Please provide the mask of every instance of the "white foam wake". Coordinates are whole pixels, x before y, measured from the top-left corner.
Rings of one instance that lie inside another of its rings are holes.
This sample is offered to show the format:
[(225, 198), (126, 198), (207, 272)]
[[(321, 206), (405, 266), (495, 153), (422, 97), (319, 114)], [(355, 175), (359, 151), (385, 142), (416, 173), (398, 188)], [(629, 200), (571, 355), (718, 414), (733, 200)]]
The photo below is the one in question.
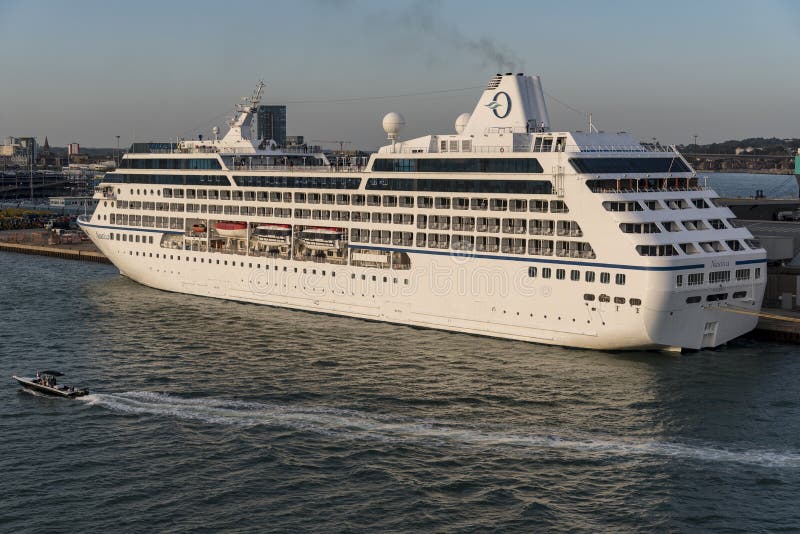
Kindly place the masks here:
[(151, 392), (127, 392), (116, 394), (95, 394), (80, 398), (90, 404), (121, 413), (166, 416), (217, 424), (247, 427), (260, 425), (288, 427), (322, 434), (337, 435), (350, 439), (361, 439), (385, 441), (411, 441), (455, 443), (491, 448), (497, 447), (566, 449), (613, 456), (647, 455), (715, 462), (731, 462), (770, 467), (800, 468), (800, 453), (772, 451), (760, 449), (738, 450), (709, 445), (695, 445), (676, 442), (583, 435), (565, 436), (505, 431), (501, 432), (421, 420), (407, 419), (358, 411), (320, 407), (297, 406), (206, 398), (186, 398)]

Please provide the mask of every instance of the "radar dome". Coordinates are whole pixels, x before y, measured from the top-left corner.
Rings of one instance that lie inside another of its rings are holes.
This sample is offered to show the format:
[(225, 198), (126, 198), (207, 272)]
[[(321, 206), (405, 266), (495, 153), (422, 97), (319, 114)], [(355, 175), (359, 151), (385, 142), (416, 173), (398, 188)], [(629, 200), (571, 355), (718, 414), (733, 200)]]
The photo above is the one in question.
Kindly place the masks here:
[(455, 122), (455, 129), (456, 133), (461, 134), (464, 129), (469, 121), (471, 117), (470, 113), (461, 113), (457, 118)]
[(391, 137), (395, 137), (405, 125), (405, 120), (401, 114), (394, 112), (390, 112), (383, 118), (382, 125), (385, 132)]

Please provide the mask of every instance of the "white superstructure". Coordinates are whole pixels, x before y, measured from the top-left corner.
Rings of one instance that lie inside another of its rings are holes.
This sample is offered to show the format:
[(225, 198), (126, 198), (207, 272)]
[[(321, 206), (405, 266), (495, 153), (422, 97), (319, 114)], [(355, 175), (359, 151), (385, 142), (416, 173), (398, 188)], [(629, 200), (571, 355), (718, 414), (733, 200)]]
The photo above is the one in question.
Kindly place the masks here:
[(552, 131), (538, 77), (507, 74), (493, 76), (472, 113), (458, 116), (454, 133), (398, 140), (405, 121), (399, 114), (389, 114), (383, 121), (391, 143), (365, 161), (335, 159), (249, 138), (250, 125), (263, 85), (240, 109), (224, 138), (153, 146), (144, 153), (129, 153), (96, 190), (97, 210), (79, 223), (104, 254), (130, 279), (160, 289), (404, 324), (544, 343), (599, 349), (715, 347), (755, 328), (756, 316), (728, 312), (732, 307), (759, 312), (766, 279), (766, 255), (745, 228), (737, 227), (731, 210), (714, 202), (717, 195), (701, 183), (686, 161), (672, 148), (640, 144), (626, 133)]

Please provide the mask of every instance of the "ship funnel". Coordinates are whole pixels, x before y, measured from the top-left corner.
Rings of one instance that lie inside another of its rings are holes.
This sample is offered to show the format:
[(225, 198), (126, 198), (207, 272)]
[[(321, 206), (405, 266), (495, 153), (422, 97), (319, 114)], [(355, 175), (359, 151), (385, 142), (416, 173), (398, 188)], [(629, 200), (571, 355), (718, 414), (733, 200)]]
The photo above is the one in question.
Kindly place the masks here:
[(499, 74), (492, 77), (463, 130), (462, 134), (482, 135), (491, 131), (527, 132), (544, 131), (551, 129), (541, 82), (538, 76), (531, 76), (508, 74)]

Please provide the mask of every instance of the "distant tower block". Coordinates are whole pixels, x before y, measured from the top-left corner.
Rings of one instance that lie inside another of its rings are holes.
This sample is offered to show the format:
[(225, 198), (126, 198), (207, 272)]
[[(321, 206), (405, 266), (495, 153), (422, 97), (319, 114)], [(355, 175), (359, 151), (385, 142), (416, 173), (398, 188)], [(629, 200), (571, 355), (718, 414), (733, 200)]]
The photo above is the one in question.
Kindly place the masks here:
[(382, 127), (387, 134), (387, 138), (392, 141), (393, 152), (395, 146), (398, 134), (406, 124), (402, 115), (396, 112), (391, 112), (384, 116), (382, 123)]
[(468, 123), (471, 117), (471, 113), (462, 113), (456, 119), (454, 127), (457, 134), (461, 134)]

